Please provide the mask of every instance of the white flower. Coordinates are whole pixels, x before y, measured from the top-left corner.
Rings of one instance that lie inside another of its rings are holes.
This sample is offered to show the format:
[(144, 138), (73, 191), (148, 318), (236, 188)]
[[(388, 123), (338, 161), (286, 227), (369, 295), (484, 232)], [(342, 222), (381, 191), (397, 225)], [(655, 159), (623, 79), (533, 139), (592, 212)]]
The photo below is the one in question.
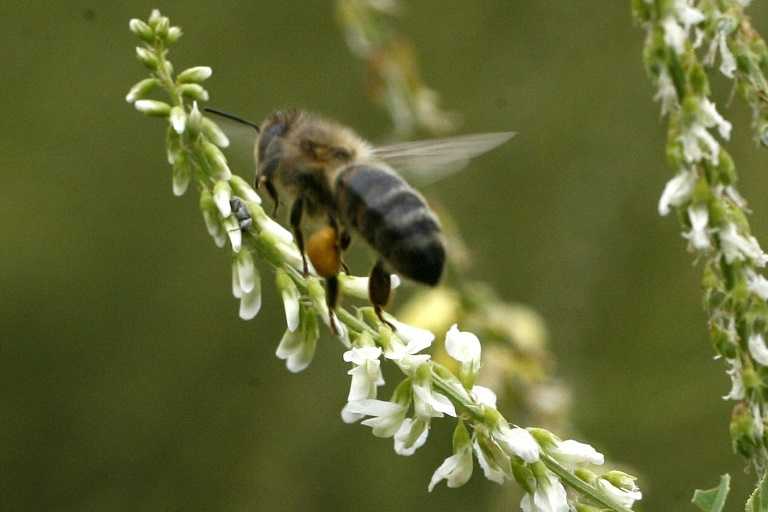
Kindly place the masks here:
[(687, 0), (675, 0), (674, 5), (675, 12), (678, 19), (682, 24), (686, 33), (690, 28), (691, 26), (696, 25), (705, 20), (704, 14), (698, 9), (691, 6)]
[(642, 499), (642, 492), (635, 486), (628, 488), (621, 488), (616, 486), (604, 478), (600, 477), (597, 481), (597, 487), (611, 498), (613, 502), (627, 508), (632, 508), (634, 502)]
[[(707, 130), (703, 124), (695, 122), (681, 135), (680, 139), (683, 146), (683, 152), (684, 156), (688, 162), (696, 162), (706, 158), (711, 162), (717, 164), (719, 157), (719, 144), (715, 139)], [(702, 151), (700, 143), (703, 143), (709, 150), (707, 154)]]
[(749, 351), (754, 360), (763, 366), (768, 366), (768, 347), (762, 334), (753, 334), (749, 336), (748, 343)]
[(173, 157), (179, 161), (174, 160), (173, 164), (172, 176), (172, 190), (174, 195), (178, 197), (184, 195), (191, 181), (191, 174), (189, 166), (186, 163), (185, 159), (180, 159), (177, 157)]
[[(352, 378), (348, 399), (349, 403), (367, 399), (375, 399), (377, 395), (377, 389), (385, 383), (380, 367), (381, 348), (372, 346), (354, 347), (343, 354), (343, 359), (347, 362), (351, 362), (356, 366), (347, 372)], [(365, 415), (358, 413), (353, 413), (346, 405), (342, 412), (342, 417), (345, 422), (352, 423), (360, 419)]]
[(418, 369), (412, 385), (414, 402), (414, 409), (416, 417), (424, 419), (428, 419), (434, 417), (443, 417), (445, 413), (450, 416), (456, 416), (456, 412), (453, 404), (446, 396), (432, 389), (431, 368), (425, 364)]
[(700, 106), (701, 112), (704, 117), (703, 122), (705, 127), (711, 127), (716, 126), (721, 137), (725, 139), (729, 139), (732, 127), (731, 123), (724, 119), (717, 110), (715, 104), (705, 97), (701, 102)]
[(366, 399), (353, 402), (347, 403), (347, 411), (352, 414), (358, 414), (364, 416), (370, 416), (370, 418), (363, 420), (360, 424), (372, 427), (373, 436), (385, 438), (392, 437), (400, 428), (406, 418), (407, 406), (399, 403), (372, 399)]
[(678, 104), (677, 92), (666, 68), (663, 68), (659, 76), (657, 83), (658, 89), (656, 94), (653, 99), (661, 102), (661, 115), (664, 116), (674, 108)]
[(463, 486), (471, 477), (473, 470), (472, 444), (468, 443), (451, 456), (445, 459), (443, 463), (437, 468), (432, 477), (428, 486), (428, 491), (431, 492), (440, 481), (445, 480), (449, 488), (455, 488)]
[(385, 347), (384, 352), (385, 357), (391, 360), (396, 361), (402, 370), (409, 374), (412, 373), (419, 367), (430, 359), (430, 354), (419, 354), (419, 352), (431, 346), (434, 336), (430, 331), (414, 327), (391, 319), (392, 323), (397, 327), (397, 337), (392, 337), (388, 346)]
[(307, 368), (313, 359), (319, 334), (316, 321), (310, 312), (302, 316), (302, 322), (299, 329), (293, 332), (286, 330), (277, 348), (276, 353), (277, 357), (286, 361), (286, 366), (289, 371), (293, 373), (297, 373)]
[(239, 316), (245, 320), (249, 320), (255, 317), (261, 309), (261, 279), (258, 270), (254, 265), (252, 256), (248, 250), (242, 250), (236, 256), (232, 268), (232, 292), (235, 297), (240, 299), (240, 303)]
[(493, 438), (509, 456), (518, 456), (528, 463), (539, 461), (540, 449), (538, 444), (530, 433), (525, 429), (518, 427), (511, 428), (506, 425), (502, 425), (491, 434)]
[(688, 239), (691, 247), (697, 250), (705, 250), (710, 247), (710, 243), (708, 229), (709, 211), (706, 204), (698, 204), (689, 207), (687, 211), (691, 224), (691, 231), (683, 234), (684, 238)]
[(299, 304), (300, 294), (298, 289), (293, 281), (284, 270), (280, 269), (277, 272), (277, 284), (283, 302), (287, 328), (291, 332), (295, 331), (299, 324), (300, 316), (300, 302)]
[(736, 226), (732, 223), (730, 223), (720, 230), (720, 236), (721, 246), (725, 260), (729, 263), (736, 261), (742, 261), (749, 260), (759, 267), (765, 266), (768, 261), (768, 256), (761, 249), (756, 239), (752, 236), (745, 237), (738, 233)]
[(394, 449), (397, 454), (405, 456), (410, 456), (419, 448), (424, 445), (427, 439), (430, 427), (429, 420), (419, 419), (405, 418), (394, 436)]
[(483, 471), (485, 477), (489, 480), (501, 485), (505, 481), (506, 474), (503, 469), (491, 463), (477, 438), (474, 438), (473, 445), (474, 452), (480, 466)]
[(678, 55), (683, 53), (685, 49), (685, 43), (687, 36), (685, 29), (676, 21), (674, 17), (668, 16), (663, 20), (662, 25), (664, 32), (664, 39), (666, 44), (673, 48)]
[(458, 330), (457, 324), (453, 324), (446, 335), (445, 346), (447, 353), (453, 358), (459, 362), (467, 364), (479, 364), (481, 353), (481, 346), (478, 337), (470, 332), (463, 332)]
[(768, 279), (759, 274), (756, 273), (750, 269), (746, 269), (747, 286), (749, 290), (759, 296), (764, 300), (768, 300)]
[(666, 185), (659, 201), (658, 210), (661, 216), (668, 215), (671, 206), (680, 206), (689, 200), (692, 194), (697, 178), (696, 173), (689, 171), (684, 171), (679, 173), (669, 181)]
[(537, 487), (533, 495), (529, 494), (524, 495), (521, 501), (521, 510), (524, 512), (567, 512), (570, 510), (565, 489), (559, 479), (548, 471), (545, 476), (537, 478)]
[(720, 71), (727, 77), (733, 79), (737, 67), (735, 58), (733, 54), (730, 50), (727, 43), (727, 36), (726, 32), (721, 30), (713, 39), (707, 56), (704, 62), (709, 65), (714, 64), (716, 51), (719, 49), (721, 57)]
[(172, 127), (177, 134), (181, 134), (185, 131), (186, 123), (186, 114), (182, 106), (175, 106), (170, 110), (169, 120)]
[(745, 391), (741, 374), (742, 366), (740, 361), (737, 357), (732, 359), (725, 359), (730, 368), (726, 372), (731, 380), (731, 389), (728, 394), (722, 397), (725, 400), (742, 400), (745, 396)]
[(232, 212), (230, 201), (232, 197), (231, 194), (231, 188), (227, 182), (223, 180), (219, 180), (214, 186), (213, 191), (213, 199), (222, 217), (226, 218), (230, 216)]
[(497, 401), (497, 397), (494, 391), (489, 388), (482, 386), (476, 385), (471, 388), (471, 396), (477, 403), (491, 407), (496, 408)]
[(229, 238), (232, 249), (235, 252), (239, 252), (242, 246), (242, 232), (238, 221), (235, 217), (230, 215), (222, 220), (222, 225), (226, 234)]
[(564, 440), (556, 443), (555, 447), (548, 450), (550, 454), (567, 467), (572, 468), (586, 464), (602, 465), (604, 462), (604, 456), (598, 452), (590, 445), (573, 440)]

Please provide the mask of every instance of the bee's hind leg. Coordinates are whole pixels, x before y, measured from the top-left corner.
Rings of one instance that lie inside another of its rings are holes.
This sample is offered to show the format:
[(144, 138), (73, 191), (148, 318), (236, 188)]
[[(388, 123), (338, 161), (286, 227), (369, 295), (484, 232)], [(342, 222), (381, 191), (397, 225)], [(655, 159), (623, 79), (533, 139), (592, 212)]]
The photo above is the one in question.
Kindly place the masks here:
[(338, 302), (339, 292), (339, 282), (337, 276), (326, 277), (326, 302), (329, 314), (329, 321), (331, 330), (334, 335), (338, 335), (338, 330), (336, 322), (338, 321), (335, 311)]
[(380, 321), (387, 325), (395, 332), (397, 328), (383, 317), (383, 309), (387, 304), (389, 300), (391, 292), (391, 278), (389, 274), (386, 270), (383, 262), (380, 258), (376, 263), (372, 269), (369, 278), (369, 297), (370, 301), (374, 307), (375, 312)]
[(298, 249), (301, 255), (303, 267), (303, 275), (308, 277), (308, 266), (307, 259), (304, 248), (304, 243), (303, 234), (301, 230), (301, 223), (303, 212), (303, 200), (300, 197), (293, 202), (290, 214), (290, 225), (291, 225)]

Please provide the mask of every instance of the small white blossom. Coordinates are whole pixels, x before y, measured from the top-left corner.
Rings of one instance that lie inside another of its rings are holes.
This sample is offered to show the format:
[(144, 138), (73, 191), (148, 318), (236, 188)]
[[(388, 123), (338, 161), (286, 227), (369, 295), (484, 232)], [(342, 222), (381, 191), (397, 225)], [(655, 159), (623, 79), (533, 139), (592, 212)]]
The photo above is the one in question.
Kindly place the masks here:
[(431, 377), (428, 372), (428, 368), (422, 367), (426, 370), (419, 369), (419, 373), (426, 374), (426, 377), (420, 376), (414, 379), (413, 386), (414, 408), (415, 413), (418, 418), (428, 419), (434, 417), (443, 417), (445, 413), (450, 416), (456, 416), (456, 412), (453, 404), (446, 396), (432, 389), (432, 382)]
[(410, 456), (419, 448), (424, 445), (428, 437), (430, 426), (428, 419), (419, 419), (405, 418), (394, 436), (394, 448), (397, 455)]
[[(352, 378), (348, 399), (348, 403), (369, 399), (375, 399), (377, 395), (377, 389), (385, 383), (380, 366), (381, 348), (373, 346), (354, 347), (343, 354), (344, 361), (353, 363), (355, 366), (347, 372)], [(352, 423), (362, 419), (363, 414), (352, 412), (346, 405), (342, 412), (342, 417), (345, 422)]]
[(590, 445), (573, 440), (558, 441), (555, 446), (547, 451), (562, 464), (569, 468), (574, 468), (581, 465), (587, 464), (602, 465), (604, 462), (604, 456), (598, 452)]
[(664, 32), (664, 39), (666, 44), (673, 48), (675, 52), (679, 55), (683, 53), (685, 49), (685, 43), (687, 36), (685, 29), (680, 25), (674, 17), (669, 16), (663, 20), (662, 25)]
[(229, 217), (232, 213), (230, 201), (232, 197), (231, 192), (231, 188), (227, 182), (228, 181), (220, 180), (214, 185), (213, 192), (213, 200), (221, 215), (223, 218)]
[(764, 300), (768, 300), (768, 279), (761, 275), (756, 273), (750, 269), (747, 269), (746, 273), (747, 285), (748, 289), (760, 297)]
[[(684, 131), (680, 138), (683, 148), (683, 153), (687, 162), (695, 162), (700, 161), (705, 158), (711, 162), (717, 164), (719, 157), (719, 151), (720, 147), (717, 141), (707, 130), (703, 124), (696, 122), (691, 125), (688, 129)], [(705, 154), (701, 147), (702, 142), (709, 151)]]
[(277, 281), (284, 307), (287, 329), (292, 332), (295, 331), (299, 324), (300, 316), (300, 294), (298, 289), (293, 281), (283, 270), (279, 270), (277, 276)]
[(719, 231), (721, 246), (725, 260), (729, 263), (748, 260), (752, 262), (757, 266), (761, 267), (765, 266), (768, 261), (768, 256), (761, 249), (758, 242), (753, 236), (744, 236), (739, 234), (735, 224), (729, 223)]
[(453, 324), (446, 335), (445, 346), (447, 353), (454, 359), (461, 363), (479, 364), (481, 353), (481, 346), (478, 337), (471, 332), (459, 331), (456, 324)]
[(473, 449), (476, 457), (485, 477), (489, 480), (501, 485), (505, 482), (506, 474), (503, 469), (491, 463), (486, 455), (477, 438), (475, 438), (473, 442)]
[(683, 26), (686, 32), (693, 26), (698, 24), (705, 20), (704, 14), (698, 9), (690, 5), (689, 0), (675, 0), (673, 6), (676, 15), (678, 19)]
[(720, 70), (722, 74), (731, 79), (734, 79), (734, 73), (737, 69), (736, 60), (727, 43), (727, 33), (721, 29), (712, 40), (709, 50), (704, 60), (705, 64), (709, 65), (713, 65), (715, 61), (717, 50), (719, 49), (721, 60)]
[(397, 329), (397, 337), (392, 337), (388, 346), (385, 347), (384, 353), (385, 357), (391, 360), (396, 361), (402, 370), (409, 374), (413, 372), (421, 365), (430, 360), (430, 354), (420, 354), (421, 351), (431, 346), (434, 339), (434, 334), (427, 330), (411, 326), (392, 319), (391, 320)]
[(678, 104), (677, 92), (666, 68), (663, 68), (658, 78), (657, 85), (658, 89), (654, 99), (660, 102), (661, 106), (661, 115), (664, 116), (674, 108)]
[(729, 199), (739, 208), (744, 210), (748, 213), (750, 213), (746, 199), (743, 197), (733, 185), (729, 185), (729, 186), (722, 188), (721, 192)]
[(521, 510), (524, 512), (568, 512), (570, 509), (567, 499), (567, 495), (564, 487), (558, 478), (547, 470), (546, 476), (537, 478), (537, 486), (533, 495), (529, 494), (525, 494), (521, 501)]
[(510, 428), (509, 426), (502, 425), (492, 433), (492, 437), (504, 450), (509, 455), (518, 456), (528, 463), (539, 461), (540, 451), (539, 445), (528, 431), (519, 427)]
[[(365, 300), (368, 300), (369, 296), (369, 277), (353, 276), (343, 274), (339, 275), (339, 280), (342, 293), (349, 296)], [(401, 283), (400, 279), (397, 275), (393, 274), (390, 277), (392, 290), (396, 289)]]
[(242, 232), (237, 219), (233, 215), (222, 219), (222, 225), (226, 234), (229, 238), (232, 249), (235, 253), (239, 252), (242, 246)]
[(255, 317), (261, 309), (261, 279), (258, 270), (255, 266), (250, 251), (242, 250), (236, 256), (232, 268), (232, 292), (235, 297), (240, 299), (240, 303), (239, 316), (245, 320), (249, 320)]
[(725, 139), (729, 139), (732, 127), (731, 123), (722, 117), (717, 110), (715, 104), (705, 97), (701, 102), (700, 106), (701, 112), (704, 117), (703, 122), (706, 127), (711, 127), (716, 126), (721, 137)]
[(180, 135), (185, 132), (186, 124), (186, 114), (182, 106), (175, 106), (170, 110), (169, 120), (171, 125), (175, 132)]
[(445, 459), (443, 463), (437, 468), (432, 477), (428, 486), (428, 491), (431, 492), (440, 481), (445, 480), (449, 488), (455, 488), (463, 486), (471, 477), (473, 470), (473, 466), (472, 445), (468, 443), (451, 456)]
[(728, 394), (722, 397), (725, 400), (742, 400), (745, 396), (745, 391), (742, 378), (742, 366), (740, 361), (737, 357), (732, 359), (725, 359), (730, 368), (726, 372), (731, 380), (731, 389)]
[(358, 414), (364, 416), (370, 416), (370, 418), (363, 420), (361, 424), (371, 427), (374, 436), (386, 438), (394, 436), (399, 429), (406, 418), (407, 408), (405, 405), (399, 403), (372, 399), (367, 399), (349, 403), (347, 407), (347, 411), (352, 414)]
[(689, 200), (692, 194), (697, 178), (695, 173), (690, 171), (684, 171), (679, 173), (669, 181), (666, 185), (659, 201), (658, 209), (659, 213), (663, 216), (668, 214), (672, 206), (680, 206)]
[(476, 385), (471, 388), (471, 395), (474, 400), (481, 405), (485, 405), (489, 407), (496, 408), (497, 401), (497, 397), (494, 391), (489, 388), (482, 386)]
[(688, 239), (692, 248), (696, 250), (705, 250), (709, 248), (710, 244), (708, 228), (709, 212), (708, 208), (706, 204), (698, 204), (689, 207), (687, 211), (691, 224), (691, 230), (683, 234), (684, 238)]
[(768, 366), (768, 347), (762, 334), (751, 334), (748, 340), (748, 345), (749, 351), (753, 359), (763, 366)]
[(286, 330), (277, 348), (276, 353), (277, 357), (286, 361), (286, 366), (289, 371), (293, 373), (297, 373), (302, 371), (308, 367), (314, 357), (316, 345), (317, 337), (314, 333), (305, 333), (300, 329), (294, 332)]
[(635, 486), (625, 489), (616, 486), (604, 478), (598, 478), (597, 483), (597, 487), (611, 498), (613, 502), (627, 508), (631, 508), (635, 502), (642, 499), (642, 492)]

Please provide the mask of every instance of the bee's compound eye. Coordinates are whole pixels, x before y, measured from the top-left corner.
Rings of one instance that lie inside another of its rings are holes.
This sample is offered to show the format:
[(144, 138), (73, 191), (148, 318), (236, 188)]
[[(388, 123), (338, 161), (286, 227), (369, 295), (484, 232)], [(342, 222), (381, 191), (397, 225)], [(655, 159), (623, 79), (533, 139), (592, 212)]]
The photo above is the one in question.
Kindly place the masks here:
[(337, 239), (337, 232), (333, 227), (327, 226), (312, 234), (306, 246), (307, 254), (314, 268), (320, 276), (326, 278), (334, 276), (339, 273), (341, 265), (341, 259)]

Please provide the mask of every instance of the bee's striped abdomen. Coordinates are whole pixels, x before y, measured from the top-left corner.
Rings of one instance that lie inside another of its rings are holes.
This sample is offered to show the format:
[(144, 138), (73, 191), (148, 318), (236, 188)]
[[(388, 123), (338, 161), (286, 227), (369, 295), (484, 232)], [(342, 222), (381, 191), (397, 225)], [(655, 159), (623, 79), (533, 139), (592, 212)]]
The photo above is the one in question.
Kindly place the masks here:
[(421, 196), (396, 174), (386, 168), (372, 165), (353, 165), (343, 170), (337, 177), (336, 190), (338, 212), (345, 224), (353, 228), (399, 273), (414, 280), (431, 285), (438, 284), (444, 265), (445, 251), (439, 225), (435, 217)]

